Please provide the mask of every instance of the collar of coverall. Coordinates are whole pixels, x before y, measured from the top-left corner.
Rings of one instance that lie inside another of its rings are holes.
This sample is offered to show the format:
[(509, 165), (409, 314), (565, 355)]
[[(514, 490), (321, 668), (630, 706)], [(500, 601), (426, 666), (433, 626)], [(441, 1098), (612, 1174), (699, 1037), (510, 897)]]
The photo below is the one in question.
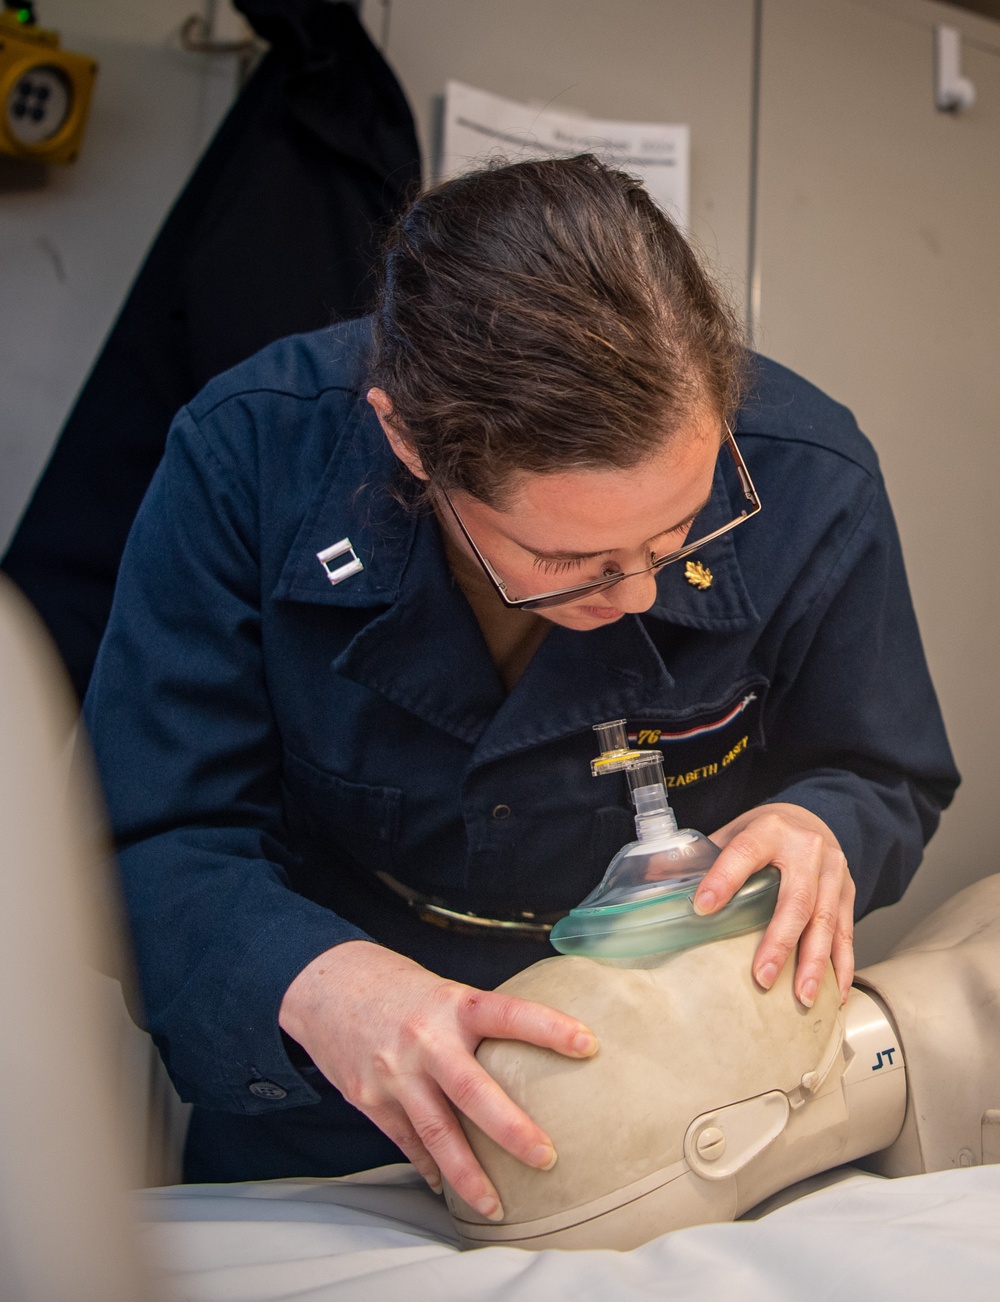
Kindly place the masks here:
[[(418, 531), (437, 528), (431, 510), (404, 508), (391, 491), (399, 467), (366, 400), (360, 395), (351, 421), (336, 446), (282, 569), (272, 598), (337, 607), (366, 608), (391, 606), (421, 579), (419, 557), (427, 552), (414, 547)], [(684, 562), (665, 567), (658, 577), (658, 599), (646, 616), (705, 631), (736, 632), (758, 619), (741, 573), (732, 532), (723, 536), (692, 557), (711, 572), (711, 585), (701, 590), (686, 580)], [(705, 534), (732, 518), (735, 509), (720, 467), (716, 472), (711, 500), (693, 527)], [(344, 538), (365, 567), (334, 585), (316, 554)], [(742, 527), (759, 527), (756, 520)]]

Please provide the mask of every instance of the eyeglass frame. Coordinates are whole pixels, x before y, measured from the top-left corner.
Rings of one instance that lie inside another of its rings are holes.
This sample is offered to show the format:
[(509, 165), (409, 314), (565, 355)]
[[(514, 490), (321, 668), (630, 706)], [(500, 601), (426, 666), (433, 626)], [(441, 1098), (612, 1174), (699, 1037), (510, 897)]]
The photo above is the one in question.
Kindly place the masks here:
[(534, 610), (568, 603), (585, 593), (603, 591), (627, 579), (655, 572), (690, 555), (750, 519), (761, 510), (761, 502), (732, 432), (727, 423), (725, 436), (720, 447), (727, 447), (733, 458), (744, 495), (751, 506), (728, 523), (695, 541), (655, 559), (652, 564), (637, 571), (617, 573), (600, 580), (558, 589), (527, 598), (510, 598), (507, 594), (506, 585), (480, 550), (447, 492), (441, 489), (442, 495), (477, 560), (504, 605), (511, 609)]

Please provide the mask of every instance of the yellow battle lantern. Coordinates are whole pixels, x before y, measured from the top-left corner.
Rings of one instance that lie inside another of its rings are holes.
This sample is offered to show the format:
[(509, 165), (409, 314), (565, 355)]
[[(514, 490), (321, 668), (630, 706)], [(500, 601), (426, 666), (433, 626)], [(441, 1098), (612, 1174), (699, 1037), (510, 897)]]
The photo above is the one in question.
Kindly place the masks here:
[(70, 163), (76, 159), (85, 126), (97, 65), (94, 59), (60, 49), (59, 34), (37, 26), (31, 4), (0, 9), (0, 153), (51, 163)]

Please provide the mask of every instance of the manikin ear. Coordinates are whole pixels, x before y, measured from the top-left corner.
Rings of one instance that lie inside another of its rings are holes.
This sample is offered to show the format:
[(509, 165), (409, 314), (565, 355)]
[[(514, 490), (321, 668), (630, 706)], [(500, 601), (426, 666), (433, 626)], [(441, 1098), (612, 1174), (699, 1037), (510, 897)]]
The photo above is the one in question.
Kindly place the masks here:
[(393, 404), (388, 394), (381, 389), (373, 388), (366, 393), (367, 400), (374, 410), (393, 451), (397, 457), (416, 478), (426, 482), (429, 478), (416, 451), (401, 432), (392, 422)]

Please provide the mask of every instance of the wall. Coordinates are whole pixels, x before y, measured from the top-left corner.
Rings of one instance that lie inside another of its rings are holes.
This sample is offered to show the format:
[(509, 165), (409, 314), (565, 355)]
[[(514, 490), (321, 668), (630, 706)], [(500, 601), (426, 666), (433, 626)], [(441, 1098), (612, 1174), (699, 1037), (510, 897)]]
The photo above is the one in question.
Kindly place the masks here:
[[(878, 451), (899, 525), (927, 653), (964, 783), (903, 902), (864, 921), (858, 931), (858, 957), (869, 959), (957, 888), (1000, 867), (994, 844), (996, 739), (1000, 732), (1000, 702), (993, 687), (1000, 628), (1000, 588), (993, 559), (1000, 550), (1000, 521), (996, 509), (1000, 449), (995, 433), (1000, 400), (1000, 260), (996, 255), (1000, 202), (1000, 24), (921, 0), (764, 0), (759, 197), (759, 346), (850, 405)], [(963, 70), (977, 86), (977, 102), (969, 112), (954, 116), (937, 111), (933, 99), (933, 24), (957, 25), (964, 33)]]
[(60, 30), (65, 47), (95, 56), (100, 65), (89, 127), (78, 163), (66, 168), (39, 169), (16, 160), (0, 159), (0, 546), (2, 552), (67, 414), (154, 234), (232, 98), (235, 89), (236, 59), (190, 54), (181, 49), (176, 36), (183, 19), (202, 8), (203, 0), (38, 0), (39, 23)]
[(613, 6), (602, 0), (393, 0), (365, 0), (361, 14), (397, 72), (414, 108), (425, 158), (430, 165), (437, 151), (436, 128), (439, 98), (449, 77), (508, 97), (581, 111), (596, 117), (688, 123), (692, 126), (692, 236), (737, 300), (742, 301), (746, 276), (752, 51), (753, 0), (619, 0)]

